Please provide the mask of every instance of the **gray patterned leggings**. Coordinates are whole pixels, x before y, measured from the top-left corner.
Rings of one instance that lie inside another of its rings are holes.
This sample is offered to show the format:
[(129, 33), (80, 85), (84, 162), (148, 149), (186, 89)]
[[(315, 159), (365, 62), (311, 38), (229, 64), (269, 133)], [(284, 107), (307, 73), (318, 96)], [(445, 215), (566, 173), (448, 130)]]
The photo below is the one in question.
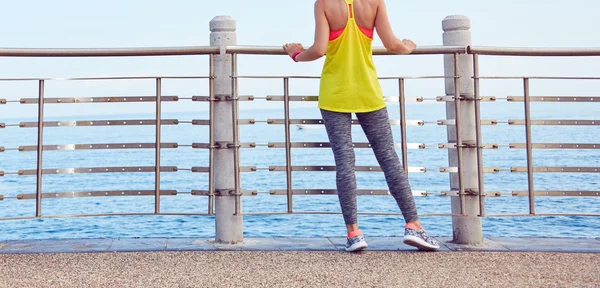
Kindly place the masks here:
[[(410, 185), (394, 148), (393, 137), (386, 108), (374, 112), (362, 113), (356, 113), (359, 122), (373, 150), (377, 160), (383, 171), (390, 191), (397, 203), (407, 223), (418, 220), (417, 212)], [(321, 110), (321, 112), (335, 158), (336, 168), (336, 186), (344, 220), (347, 225), (357, 223), (356, 193), (357, 187), (355, 173), (355, 157), (351, 132), (351, 113), (343, 113)]]

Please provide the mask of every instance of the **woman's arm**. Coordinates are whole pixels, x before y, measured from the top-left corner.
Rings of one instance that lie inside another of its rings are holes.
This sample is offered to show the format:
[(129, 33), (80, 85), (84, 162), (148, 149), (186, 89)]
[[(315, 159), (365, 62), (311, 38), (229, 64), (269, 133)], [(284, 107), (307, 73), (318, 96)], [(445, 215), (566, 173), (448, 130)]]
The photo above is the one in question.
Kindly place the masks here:
[(378, 34), (382, 41), (385, 48), (390, 51), (397, 54), (409, 54), (413, 52), (416, 47), (416, 44), (410, 40), (405, 39), (401, 41), (395, 35), (392, 30), (391, 25), (389, 21), (387, 10), (384, 0), (379, 0), (376, 17), (375, 26)]
[(317, 0), (314, 5), (315, 31), (314, 44), (308, 49), (305, 51), (301, 44), (295, 43), (290, 43), (283, 46), (284, 50), (288, 53), (289, 56), (294, 58), (296, 62), (304, 62), (316, 60), (324, 56), (327, 50), (330, 30), (328, 21), (325, 14), (322, 0)]

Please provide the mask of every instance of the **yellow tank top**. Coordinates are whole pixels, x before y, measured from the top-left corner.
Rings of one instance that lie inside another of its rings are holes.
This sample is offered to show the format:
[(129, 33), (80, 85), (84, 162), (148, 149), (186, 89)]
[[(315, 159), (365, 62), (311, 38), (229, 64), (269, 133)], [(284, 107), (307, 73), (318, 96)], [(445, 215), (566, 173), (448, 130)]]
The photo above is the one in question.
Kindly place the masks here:
[(359, 113), (375, 111), (386, 107), (381, 88), (372, 56), (372, 32), (357, 25), (354, 16), (353, 0), (344, 0), (348, 5), (348, 22), (343, 30), (331, 32), (322, 73), (320, 84), (318, 108), (325, 110), (339, 112), (350, 112)]

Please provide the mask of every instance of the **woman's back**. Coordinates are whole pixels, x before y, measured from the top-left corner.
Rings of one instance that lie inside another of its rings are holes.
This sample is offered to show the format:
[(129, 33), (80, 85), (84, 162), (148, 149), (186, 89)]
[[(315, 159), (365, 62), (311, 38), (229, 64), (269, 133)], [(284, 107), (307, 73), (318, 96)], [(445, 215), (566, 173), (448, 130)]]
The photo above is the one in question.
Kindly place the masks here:
[[(348, 20), (348, 7), (345, 0), (324, 0), (324, 9), (331, 31), (338, 30), (345, 28)], [(358, 25), (361, 27), (372, 30), (375, 26), (375, 21), (377, 13), (378, 0), (354, 0), (353, 6), (354, 6), (355, 19)]]

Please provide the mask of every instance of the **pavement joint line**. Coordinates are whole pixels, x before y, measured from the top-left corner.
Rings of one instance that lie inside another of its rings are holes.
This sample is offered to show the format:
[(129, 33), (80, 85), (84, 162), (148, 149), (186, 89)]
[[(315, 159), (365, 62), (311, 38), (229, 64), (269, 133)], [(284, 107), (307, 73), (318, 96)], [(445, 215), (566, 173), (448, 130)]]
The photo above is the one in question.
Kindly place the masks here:
[(484, 237), (484, 239), (488, 239), (489, 242), (492, 242), (496, 244), (497, 245), (502, 247), (508, 251), (513, 251), (513, 250), (509, 248), (509, 247), (497, 242), (497, 241), (494, 240), (490, 237)]
[(111, 239), (110, 243), (107, 248), (106, 252), (109, 252), (112, 247), (113, 243), (114, 243), (115, 239)]
[(333, 242), (331, 238), (332, 237), (326, 237), (326, 238), (331, 244), (334, 248), (335, 249), (337, 250), (337, 246)]

